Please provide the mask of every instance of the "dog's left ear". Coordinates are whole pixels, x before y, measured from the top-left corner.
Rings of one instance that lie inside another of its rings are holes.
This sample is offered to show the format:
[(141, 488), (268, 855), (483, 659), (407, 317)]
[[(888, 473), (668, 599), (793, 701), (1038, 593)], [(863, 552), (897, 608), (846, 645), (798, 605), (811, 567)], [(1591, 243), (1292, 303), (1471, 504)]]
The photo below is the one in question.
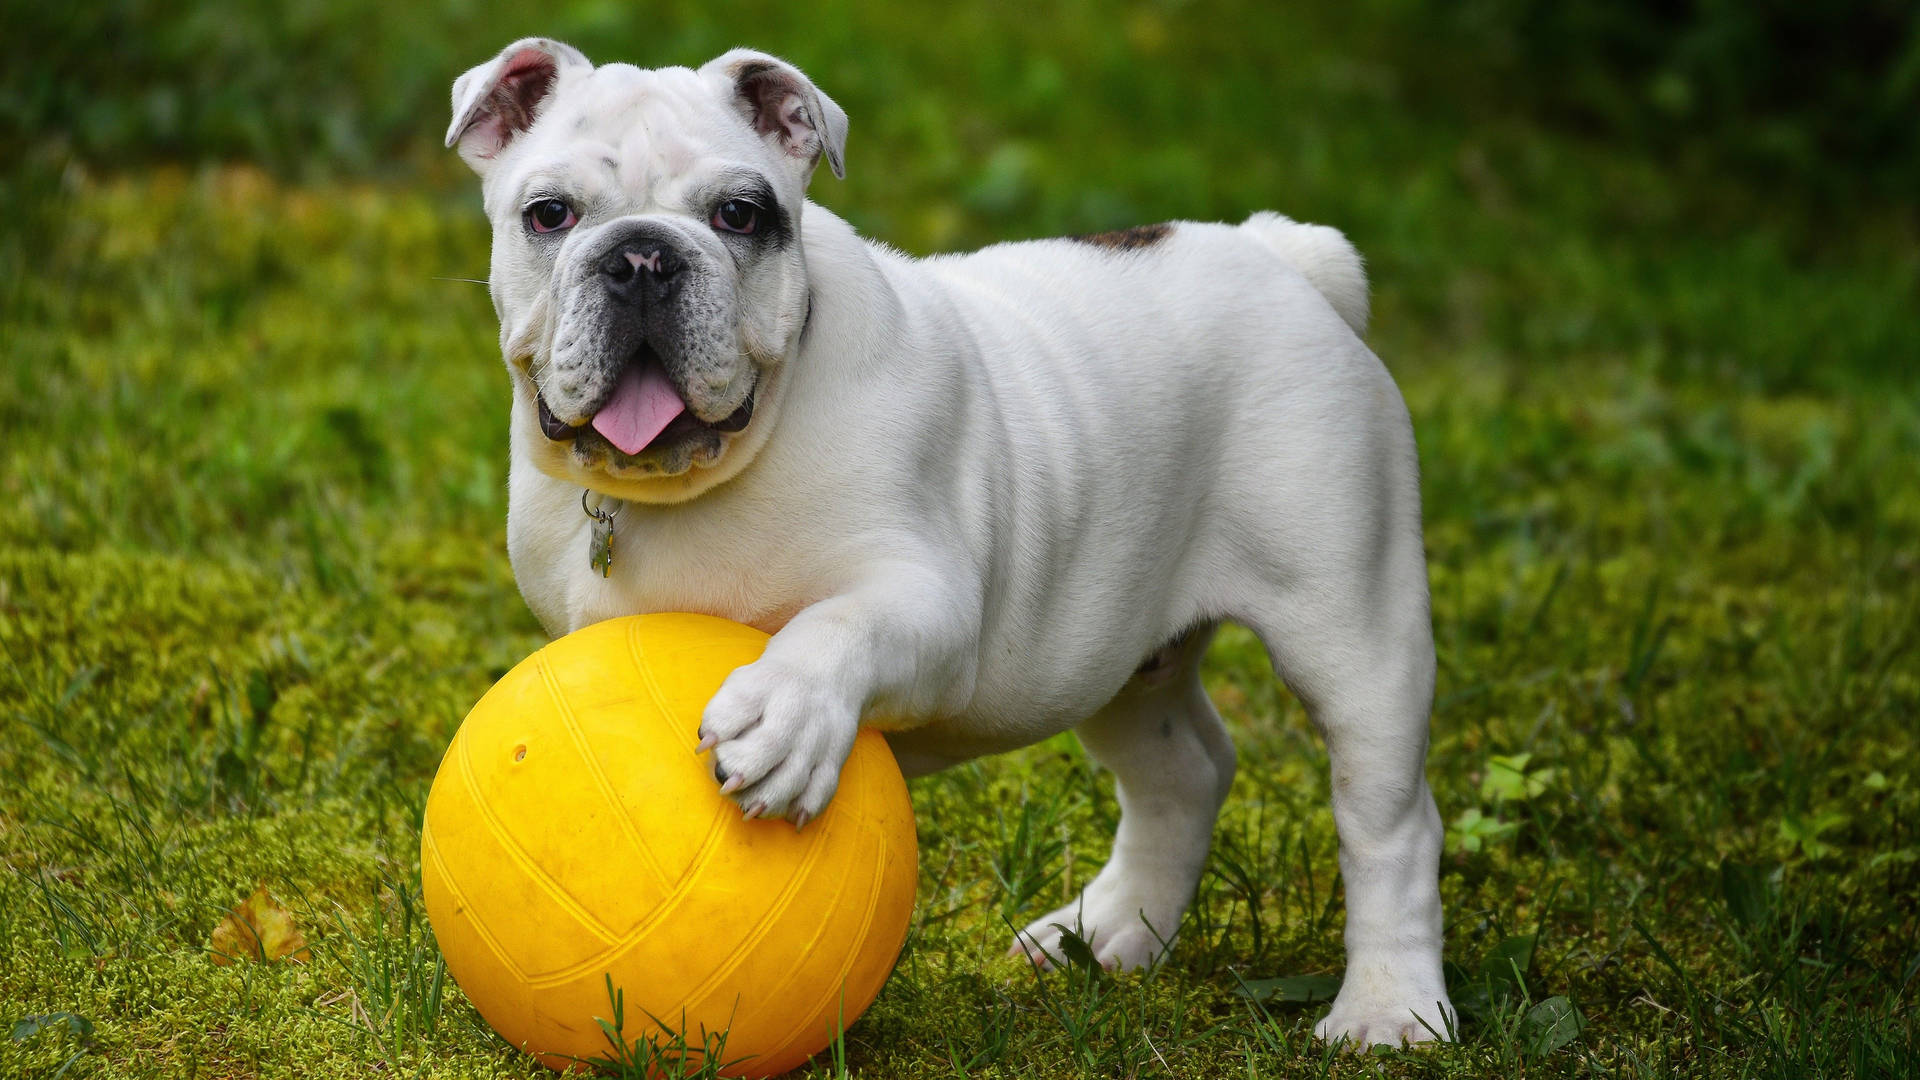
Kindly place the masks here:
[(700, 68), (702, 76), (719, 76), (730, 86), (736, 104), (757, 132), (774, 140), (788, 155), (805, 160), (809, 175), (823, 155), (836, 178), (844, 178), (844, 149), (848, 123), (846, 113), (795, 67), (774, 56), (749, 49), (733, 49)]
[(531, 126), (541, 105), (551, 94), (563, 75), (577, 70), (590, 70), (592, 65), (582, 53), (567, 44), (547, 38), (524, 38), (506, 47), (497, 56), (459, 76), (452, 89), (452, 121), (447, 132), (445, 146), (458, 148), (458, 152), (476, 172), (485, 173), (494, 159), (511, 140)]

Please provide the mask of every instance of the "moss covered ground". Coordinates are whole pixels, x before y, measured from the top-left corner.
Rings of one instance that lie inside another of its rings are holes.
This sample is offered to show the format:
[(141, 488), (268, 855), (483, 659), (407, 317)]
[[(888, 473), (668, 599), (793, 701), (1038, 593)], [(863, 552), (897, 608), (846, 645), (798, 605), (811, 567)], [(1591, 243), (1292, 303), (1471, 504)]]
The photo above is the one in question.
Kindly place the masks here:
[[(915, 782), (922, 876), (910, 940), (891, 983), (818, 1076), (1911, 1076), (1920, 1070), (1920, 318), (1920, 234), (1910, 205), (1809, 206), (1746, 176), (1414, 95), (1374, 49), (1378, 31), (1244, 7), (1195, 31), (1185, 9), (1066, 7), (1047, 28), (983, 15), (758, 11), (751, 26), (675, 9), (655, 49), (597, 5), (573, 5), (558, 26), (600, 56), (689, 63), (743, 39), (800, 58), (852, 114), (848, 180), (814, 193), (870, 234), (919, 252), (1175, 217), (1236, 217), (1263, 206), (1345, 228), (1368, 257), (1377, 297), (1373, 344), (1402, 384), (1420, 439), (1440, 672), (1430, 771), (1449, 834), (1443, 882), (1460, 1045), (1362, 1058), (1329, 1054), (1309, 1034), (1340, 960), (1341, 909), (1323, 749), (1247, 634), (1224, 632), (1207, 670), (1243, 762), (1198, 899), (1171, 960), (1149, 975), (1037, 974), (1003, 956), (1010, 928), (1068, 898), (1100, 866), (1116, 815), (1110, 786), (1068, 738)], [(173, 154), (102, 163), (52, 133), (29, 144), (0, 177), (12, 213), (0, 239), (0, 1077), (541, 1076), (541, 1068), (495, 1039), (448, 981), (418, 905), (418, 814), (440, 752), (470, 702), (543, 638), (516, 594), (503, 550), (505, 385), (484, 288), (487, 241), (471, 179), (430, 149), (378, 166), (301, 169)], [(312, 943), (310, 963), (213, 965), (208, 943), (223, 914), (265, 882)], [(476, 47), (435, 70), (417, 141), (435, 143), (443, 83), (533, 21), (459, 29)]]

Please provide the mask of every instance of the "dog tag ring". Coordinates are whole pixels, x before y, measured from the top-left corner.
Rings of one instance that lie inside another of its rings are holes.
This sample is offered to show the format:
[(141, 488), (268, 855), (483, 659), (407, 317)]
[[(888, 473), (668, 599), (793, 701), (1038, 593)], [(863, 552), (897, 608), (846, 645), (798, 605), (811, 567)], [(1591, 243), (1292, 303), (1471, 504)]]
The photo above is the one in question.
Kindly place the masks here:
[[(583, 511), (591, 520), (589, 551), (589, 566), (604, 578), (610, 576), (610, 569), (614, 554), (614, 533), (613, 524), (620, 507), (619, 502), (583, 489), (581, 501)], [(608, 502), (615, 503), (612, 510), (605, 509)]]

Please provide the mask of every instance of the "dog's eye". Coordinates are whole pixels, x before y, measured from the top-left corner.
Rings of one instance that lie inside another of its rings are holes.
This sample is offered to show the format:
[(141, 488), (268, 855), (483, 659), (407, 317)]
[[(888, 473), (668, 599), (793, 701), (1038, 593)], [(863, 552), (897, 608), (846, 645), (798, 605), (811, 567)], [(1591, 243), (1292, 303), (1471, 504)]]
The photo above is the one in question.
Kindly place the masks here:
[(556, 231), (572, 227), (578, 220), (573, 210), (565, 201), (555, 198), (538, 200), (530, 205), (525, 212), (527, 222), (534, 231), (544, 233)]
[(714, 228), (740, 234), (751, 234), (756, 230), (760, 206), (745, 200), (735, 199), (724, 202), (716, 209), (711, 223)]

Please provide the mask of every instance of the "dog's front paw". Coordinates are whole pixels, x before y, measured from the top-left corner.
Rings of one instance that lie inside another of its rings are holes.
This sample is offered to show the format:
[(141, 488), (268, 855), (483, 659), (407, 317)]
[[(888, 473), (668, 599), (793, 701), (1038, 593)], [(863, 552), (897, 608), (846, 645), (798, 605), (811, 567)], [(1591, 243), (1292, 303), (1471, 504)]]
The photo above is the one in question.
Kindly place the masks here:
[(820, 814), (833, 794), (858, 729), (858, 710), (819, 678), (779, 668), (764, 659), (736, 670), (724, 683), (703, 713), (700, 749), (711, 749), (714, 775), (723, 792), (733, 798), (749, 816), (790, 817), (799, 827)]
[(1351, 966), (1329, 1014), (1315, 1025), (1315, 1038), (1363, 1051), (1376, 1045), (1399, 1046), (1452, 1038), (1454, 1014), (1443, 985), (1437, 977), (1430, 979), (1403, 979), (1377, 969), (1356, 971)]
[(1076, 901), (1043, 916), (1018, 933), (1008, 956), (1026, 955), (1035, 965), (1051, 970), (1065, 957), (1060, 943), (1065, 930), (1084, 940), (1097, 961), (1108, 969), (1132, 969), (1146, 967), (1171, 948), (1185, 907), (1186, 891), (1142, 874), (1128, 874), (1125, 867), (1110, 867), (1093, 881)]

